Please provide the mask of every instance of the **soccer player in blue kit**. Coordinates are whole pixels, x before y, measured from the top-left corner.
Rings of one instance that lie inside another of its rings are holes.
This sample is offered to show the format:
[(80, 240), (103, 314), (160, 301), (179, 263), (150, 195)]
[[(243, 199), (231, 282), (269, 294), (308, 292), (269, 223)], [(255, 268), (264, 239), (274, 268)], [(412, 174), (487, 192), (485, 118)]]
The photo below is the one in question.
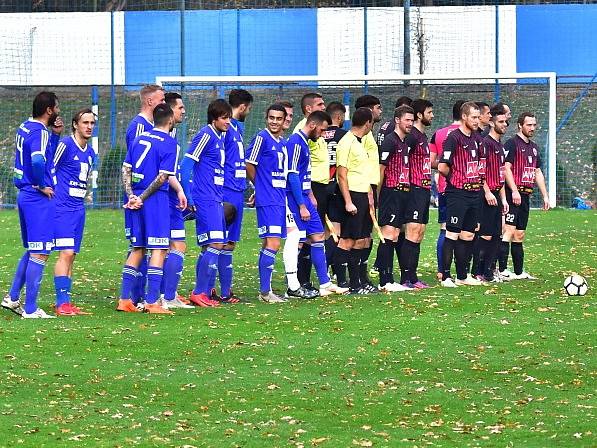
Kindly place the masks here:
[[(14, 184), (19, 191), (17, 200), (22, 240), (26, 251), (19, 261), (9, 294), (2, 300), (2, 307), (14, 312), (25, 318), (54, 318), (37, 306), (37, 299), (45, 265), (53, 244), (54, 232), (54, 214), (55, 210), (54, 191), (55, 182), (52, 158), (64, 124), (59, 116), (60, 110), (58, 99), (53, 92), (42, 91), (35, 96), (32, 108), (32, 117), (21, 124), (17, 130), (15, 140)], [(21, 306), (20, 291), (26, 285), (25, 304)]]
[(87, 314), (71, 303), (72, 271), (74, 260), (80, 250), (85, 222), (85, 209), (84, 200), (87, 193), (87, 182), (92, 168), (95, 164), (97, 156), (94, 150), (88, 142), (92, 136), (96, 121), (96, 116), (90, 108), (84, 108), (75, 113), (71, 121), (72, 135), (63, 138), (58, 145), (53, 160), (56, 172), (57, 183), (55, 189), (55, 229), (54, 233), (55, 243), (54, 250), (60, 251), (54, 269), (54, 282), (56, 294), (56, 314), (60, 316), (67, 316)]
[(275, 294), (271, 289), (271, 281), (276, 255), (280, 247), (281, 239), (286, 237), (286, 191), (287, 157), (286, 150), (281, 137), (287, 113), (285, 107), (279, 104), (272, 104), (266, 111), (266, 128), (258, 132), (254, 137), (247, 148), (246, 167), (248, 177), (253, 183), (255, 187), (255, 202), (257, 218), (258, 235), (263, 240), (258, 262), (260, 286), (259, 300), (269, 303), (277, 303), (286, 302), (286, 299)]
[(250, 112), (253, 101), (252, 95), (244, 89), (233, 89), (229, 94), (229, 103), (232, 109), (232, 116), (230, 120), (230, 125), (224, 137), (225, 157), (223, 194), (223, 200), (235, 206), (236, 210), (235, 219), (228, 228), (227, 241), (218, 258), (218, 271), (221, 288), (221, 301), (225, 303), (237, 303), (241, 300), (232, 293), (233, 273), (233, 251), (240, 240), (244, 206), (244, 192), (246, 188), (246, 174), (243, 136), (245, 119)]
[[(143, 87), (139, 92), (141, 105), (139, 114), (132, 119), (127, 128), (125, 137), (127, 153), (130, 151), (132, 143), (142, 133), (151, 130), (154, 126), (152, 117), (154, 108), (165, 101), (165, 93), (161, 86), (151, 84)], [(141, 263), (139, 271), (137, 272), (138, 282), (133, 290), (132, 296), (135, 303), (141, 303), (144, 299), (146, 283), (147, 260), (145, 257)], [(130, 235), (130, 218), (131, 210), (125, 208), (124, 212), (125, 230), (125, 237), (128, 239)], [(124, 202), (126, 205), (127, 199), (125, 194)]]
[[(179, 148), (175, 139), (169, 134), (174, 125), (173, 110), (167, 104), (158, 104), (153, 111), (154, 128), (142, 134), (134, 140), (123, 164), (123, 182), (128, 201), (125, 207), (131, 210), (131, 231), (130, 238), (132, 249), (123, 268), (121, 297), (117, 310), (132, 312), (136, 310), (130, 299), (132, 289), (136, 282), (137, 272), (147, 249), (152, 251), (147, 272), (148, 286), (144, 309), (145, 312), (159, 314), (173, 314), (158, 303), (163, 272), (163, 264), (169, 247), (170, 225), (168, 191), (169, 187), (168, 178), (175, 175)], [(179, 205), (181, 209), (186, 208), (187, 202), (181, 188), (179, 192)]]
[(207, 119), (208, 125), (201, 128), (194, 138), (181, 163), (181, 180), (183, 188), (188, 198), (189, 207), (195, 208), (197, 244), (204, 249), (203, 253), (198, 257), (196, 269), (196, 283), (190, 297), (191, 302), (196, 305), (204, 307), (219, 306), (220, 302), (211, 298), (211, 279), (215, 276), (221, 251), (227, 241), (223, 202), (224, 169), (225, 161), (224, 136), (230, 125), (232, 110), (229, 104), (223, 99), (218, 99), (209, 104), (207, 112)]

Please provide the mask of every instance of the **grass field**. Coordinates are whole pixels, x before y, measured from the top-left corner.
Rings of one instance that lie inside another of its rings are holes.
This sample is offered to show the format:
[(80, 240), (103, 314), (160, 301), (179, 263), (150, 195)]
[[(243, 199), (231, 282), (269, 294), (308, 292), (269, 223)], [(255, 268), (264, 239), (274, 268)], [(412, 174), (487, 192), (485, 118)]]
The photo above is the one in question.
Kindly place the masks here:
[[(84, 248), (75, 268), (74, 301), (94, 315), (26, 322), (2, 309), (0, 331), (0, 446), (54, 447), (59, 446), (316, 447), (467, 447), (596, 447), (596, 429), (595, 290), (597, 283), (597, 213), (556, 210), (548, 213), (532, 212), (526, 252), (526, 267), (541, 279), (496, 286), (448, 290), (436, 288), (414, 293), (353, 297), (269, 305), (256, 302), (258, 245), (252, 212), (247, 213), (244, 238), (236, 259), (236, 291), (250, 302), (213, 309), (180, 310), (175, 316), (123, 315), (113, 311), (120, 284), (120, 271), (125, 249), (120, 212), (90, 211)], [(6, 292), (21, 248), (16, 211), (1, 211), (0, 286)], [(424, 245), (421, 269), (425, 281), (434, 282), (436, 225), (432, 226)], [(585, 297), (566, 297), (561, 287), (564, 277), (573, 270), (586, 277), (591, 288)], [(50, 312), (53, 294), (51, 267), (45, 275), (40, 304)], [(190, 289), (196, 247), (191, 247), (182, 289)], [(278, 289), (282, 289), (282, 268), (279, 264), (275, 276)]]

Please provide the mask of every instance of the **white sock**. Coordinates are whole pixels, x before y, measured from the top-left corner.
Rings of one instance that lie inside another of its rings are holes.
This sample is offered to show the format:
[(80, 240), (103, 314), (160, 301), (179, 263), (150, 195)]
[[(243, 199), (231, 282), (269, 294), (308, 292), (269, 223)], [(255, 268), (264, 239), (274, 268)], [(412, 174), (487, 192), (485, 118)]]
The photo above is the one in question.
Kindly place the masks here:
[(296, 228), (287, 233), (283, 251), (283, 259), (285, 268), (287, 283), (290, 290), (295, 290), (301, 287), (297, 277), (299, 245), (300, 239), (300, 232)]

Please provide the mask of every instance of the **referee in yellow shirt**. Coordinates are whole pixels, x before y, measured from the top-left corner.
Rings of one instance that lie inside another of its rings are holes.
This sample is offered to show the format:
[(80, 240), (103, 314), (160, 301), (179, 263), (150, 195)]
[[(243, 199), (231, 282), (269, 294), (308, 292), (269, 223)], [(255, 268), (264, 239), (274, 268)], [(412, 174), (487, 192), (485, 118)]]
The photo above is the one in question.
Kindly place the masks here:
[[(316, 204), (318, 213), (322, 222), (325, 223), (325, 216), (327, 212), (328, 204), (327, 185), (329, 182), (329, 158), (327, 144), (322, 136), (315, 141), (311, 140), (308, 141), (311, 159), (311, 189), (316, 200)], [(294, 128), (293, 133), (296, 133), (305, 126), (307, 119), (312, 112), (319, 111), (325, 111), (325, 104), (322, 95), (318, 93), (312, 92), (304, 95), (301, 100), (301, 107), (304, 117)], [(305, 243), (302, 246), (298, 256), (298, 262), (297, 277), (302, 286), (307, 289), (317, 291), (310, 282), (311, 266), (311, 246)]]
[[(366, 163), (368, 173), (367, 178), (370, 184), (369, 197), (369, 206), (375, 210), (377, 205), (377, 187), (380, 181), (379, 158), (379, 150), (374, 136), (371, 129), (362, 139), (362, 144), (368, 156)], [(371, 217), (367, 214), (368, 219), (366, 225), (366, 237), (355, 242), (355, 248), (359, 253), (360, 258), (359, 267), (361, 285), (364, 293), (370, 293), (378, 291), (372, 283), (368, 276), (368, 261), (372, 248), (372, 240), (371, 235), (373, 228), (373, 223)], [(367, 108), (371, 111), (373, 120), (373, 126), (381, 120), (382, 108), (380, 99), (372, 95), (364, 95), (357, 98), (355, 104), (355, 110), (362, 108)]]
[(370, 195), (371, 187), (370, 181), (369, 156), (363, 142), (367, 134), (371, 132), (373, 124), (373, 115), (371, 110), (365, 107), (357, 109), (352, 116), (352, 128), (340, 141), (336, 149), (337, 163), (336, 175), (345, 210), (345, 216), (342, 223), (340, 239), (334, 255), (334, 262), (338, 283), (346, 285), (346, 272), (344, 266), (348, 266), (351, 293), (366, 293), (362, 284), (359, 269), (361, 261), (361, 251), (356, 248), (356, 243), (370, 235), (369, 223), (370, 219), (369, 212)]

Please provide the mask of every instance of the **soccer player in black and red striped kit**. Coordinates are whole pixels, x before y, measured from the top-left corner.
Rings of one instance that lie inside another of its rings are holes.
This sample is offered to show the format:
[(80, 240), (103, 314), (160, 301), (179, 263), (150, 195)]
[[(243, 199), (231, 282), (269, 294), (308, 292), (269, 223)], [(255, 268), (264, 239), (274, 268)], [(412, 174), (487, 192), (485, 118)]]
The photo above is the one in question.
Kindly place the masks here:
[[(482, 157), (482, 151), (476, 132), (478, 128), (480, 112), (478, 106), (472, 102), (465, 102), (461, 108), (461, 125), (449, 134), (443, 145), (443, 154), (438, 166), (438, 170), (447, 180), (447, 187), (445, 193), (447, 205), (447, 215), (446, 232), (443, 250), (443, 262), (442, 287), (454, 287), (467, 285), (474, 286), (483, 284), (468, 273), (468, 262), (472, 253), (474, 234), (479, 222), (480, 192), (483, 178), (479, 170), (479, 163)], [(451, 279), (450, 269), (453, 256), (455, 260), (457, 275), (456, 282)]]
[(536, 183), (543, 198), (543, 210), (550, 210), (550, 205), (544, 176), (541, 169), (542, 163), (537, 144), (531, 140), (536, 130), (537, 122), (535, 115), (529, 112), (522, 112), (517, 119), (518, 133), (505, 143), (506, 157), (505, 167), (506, 193), (507, 200), (510, 205), (510, 211), (506, 214), (505, 225), (506, 229), (502, 238), (505, 252), (507, 258), (507, 245), (510, 244), (514, 273), (506, 272), (500, 272), (505, 280), (518, 279), (535, 279), (523, 270), (524, 256), (523, 243), (529, 216), (530, 202), (530, 196), (533, 192)]
[(506, 200), (504, 183), (505, 179), (504, 171), (505, 153), (501, 138), (506, 131), (508, 126), (505, 109), (499, 106), (494, 106), (491, 110), (491, 124), (489, 133), (483, 140), (485, 163), (485, 179), (483, 183), (483, 190), (484, 196), (481, 202), (480, 225), (478, 244), (478, 260), (476, 278), (481, 281), (499, 281), (499, 277), (494, 278), (492, 265), (497, 256), (502, 228), (502, 215), (508, 212), (509, 206)]

